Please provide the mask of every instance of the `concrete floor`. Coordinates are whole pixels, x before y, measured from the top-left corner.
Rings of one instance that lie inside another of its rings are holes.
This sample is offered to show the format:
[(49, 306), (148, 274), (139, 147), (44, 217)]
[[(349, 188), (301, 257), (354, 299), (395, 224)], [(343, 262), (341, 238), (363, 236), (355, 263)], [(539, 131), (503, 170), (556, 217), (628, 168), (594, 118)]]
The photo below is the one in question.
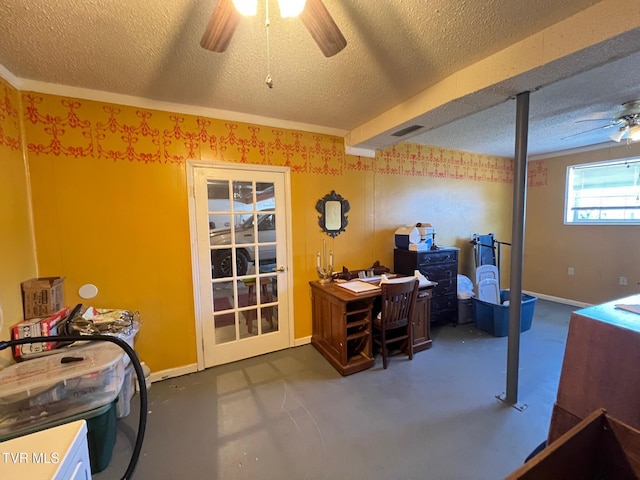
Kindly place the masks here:
[[(392, 356), (387, 371), (383, 370), (380, 355), (372, 369), (346, 377), (340, 376), (310, 344), (152, 384), (149, 394), (149, 414), (144, 446), (133, 478), (144, 479), (352, 479), (376, 479), (492, 480), (502, 478), (521, 465), (528, 454), (546, 437), (557, 389), (570, 315), (577, 308), (538, 299), (532, 328), (521, 336), (518, 402), (528, 405), (522, 413), (494, 398), (505, 390), (507, 337), (497, 338), (476, 330), (472, 325), (444, 325), (433, 328), (433, 348), (416, 354), (411, 362), (404, 356)], [(130, 416), (118, 422), (118, 439), (109, 468), (93, 477), (99, 480), (120, 479), (126, 468), (136, 432), (138, 395), (133, 397)]]

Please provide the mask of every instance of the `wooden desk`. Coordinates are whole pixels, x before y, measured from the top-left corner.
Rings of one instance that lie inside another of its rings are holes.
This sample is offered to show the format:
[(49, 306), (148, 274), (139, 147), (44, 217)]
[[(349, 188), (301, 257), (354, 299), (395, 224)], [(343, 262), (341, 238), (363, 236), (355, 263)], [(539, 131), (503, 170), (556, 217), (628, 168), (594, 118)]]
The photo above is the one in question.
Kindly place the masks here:
[[(342, 375), (349, 375), (372, 367), (374, 363), (372, 352), (372, 313), (375, 299), (380, 296), (380, 290), (354, 295), (332, 283), (322, 284), (317, 281), (310, 282), (312, 298), (312, 317), (313, 327), (311, 343)], [(430, 337), (430, 303), (432, 286), (419, 290), (414, 317), (414, 353), (431, 347), (432, 341)]]

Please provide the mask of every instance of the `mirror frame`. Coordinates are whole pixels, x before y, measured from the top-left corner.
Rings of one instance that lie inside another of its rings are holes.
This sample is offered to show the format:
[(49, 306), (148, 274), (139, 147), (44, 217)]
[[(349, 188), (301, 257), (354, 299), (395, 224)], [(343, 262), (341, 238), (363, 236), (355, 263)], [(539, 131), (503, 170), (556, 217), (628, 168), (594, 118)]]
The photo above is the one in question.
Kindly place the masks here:
[[(318, 223), (323, 232), (327, 233), (330, 237), (335, 237), (345, 230), (348, 223), (347, 213), (349, 212), (350, 208), (349, 202), (333, 190), (328, 194), (316, 202), (316, 210), (321, 214), (318, 218)], [(327, 228), (327, 205), (329, 202), (331, 209), (331, 226), (334, 227), (333, 223), (340, 223), (334, 226), (338, 228)], [(334, 202), (340, 205), (340, 209), (337, 220), (335, 218), (336, 214), (333, 210)]]

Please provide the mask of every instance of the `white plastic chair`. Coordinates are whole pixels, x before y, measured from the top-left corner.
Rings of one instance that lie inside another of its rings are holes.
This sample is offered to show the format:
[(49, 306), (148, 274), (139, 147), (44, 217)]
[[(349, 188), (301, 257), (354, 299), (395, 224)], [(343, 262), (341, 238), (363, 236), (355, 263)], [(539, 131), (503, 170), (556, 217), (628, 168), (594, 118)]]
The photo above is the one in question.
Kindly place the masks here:
[(499, 272), (496, 265), (482, 265), (476, 268), (476, 286), (483, 280), (488, 279), (493, 279), (497, 281), (499, 287)]
[(500, 295), (499, 286), (497, 280), (491, 278), (487, 278), (477, 283), (477, 297), (478, 299), (489, 303), (500, 304)]

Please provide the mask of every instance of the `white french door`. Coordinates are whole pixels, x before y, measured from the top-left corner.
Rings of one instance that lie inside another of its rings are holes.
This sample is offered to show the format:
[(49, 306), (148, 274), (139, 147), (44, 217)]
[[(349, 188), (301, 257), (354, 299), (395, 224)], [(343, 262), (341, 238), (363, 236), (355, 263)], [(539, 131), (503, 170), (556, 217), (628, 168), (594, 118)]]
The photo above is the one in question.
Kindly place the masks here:
[(293, 341), (290, 322), (289, 269), (290, 250), (287, 246), (290, 237), (289, 198), (289, 174), (287, 168), (189, 163), (192, 254), (194, 262), (194, 285), (199, 369), (211, 367), (289, 347)]

